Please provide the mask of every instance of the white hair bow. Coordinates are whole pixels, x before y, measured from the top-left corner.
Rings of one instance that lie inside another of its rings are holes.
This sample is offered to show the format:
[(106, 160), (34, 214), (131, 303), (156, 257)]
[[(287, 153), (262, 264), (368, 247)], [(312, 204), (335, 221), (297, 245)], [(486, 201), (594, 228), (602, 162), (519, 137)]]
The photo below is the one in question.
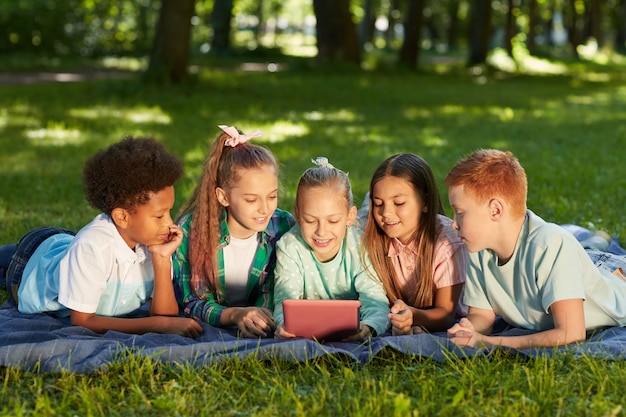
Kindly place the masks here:
[(325, 157), (318, 157), (316, 158), (311, 160), (312, 163), (317, 166), (326, 168), (331, 169), (335, 168), (334, 167), (333, 165), (329, 163), (327, 158)]

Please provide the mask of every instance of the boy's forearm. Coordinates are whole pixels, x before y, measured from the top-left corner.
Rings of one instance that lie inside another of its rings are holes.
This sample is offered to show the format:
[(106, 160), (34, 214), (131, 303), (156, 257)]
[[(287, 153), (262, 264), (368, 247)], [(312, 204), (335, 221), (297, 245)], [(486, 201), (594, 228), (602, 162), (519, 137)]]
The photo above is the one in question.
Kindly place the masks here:
[(72, 311), (71, 318), (72, 325), (82, 326), (100, 334), (110, 330), (126, 333), (142, 334), (149, 332), (159, 332), (160, 330), (158, 317), (128, 318), (122, 318), (99, 316), (92, 314), (83, 313)]
[(175, 297), (171, 275), (171, 258), (166, 258), (158, 256), (153, 256), (153, 264), (155, 280), (153, 298), (150, 307), (150, 315), (160, 315), (175, 316), (179, 315), (179, 308)]
[(483, 314), (474, 313), (470, 310), (469, 314), (467, 315), (467, 319), (471, 322), (474, 327), (475, 331), (484, 335), (490, 335), (493, 329), (494, 319), (488, 317)]
[(552, 329), (528, 335), (503, 337), (495, 336), (491, 336), (483, 338), (483, 344), (490, 346), (501, 345), (519, 349), (529, 349), (542, 347), (551, 348), (584, 341), (586, 337), (578, 335), (567, 335), (564, 329)]

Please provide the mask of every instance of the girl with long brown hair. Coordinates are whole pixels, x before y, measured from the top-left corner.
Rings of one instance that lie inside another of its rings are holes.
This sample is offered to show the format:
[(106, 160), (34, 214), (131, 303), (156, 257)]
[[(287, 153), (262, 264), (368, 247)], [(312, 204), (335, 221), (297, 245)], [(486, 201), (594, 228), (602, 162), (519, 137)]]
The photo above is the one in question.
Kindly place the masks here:
[(391, 156), (376, 169), (371, 180), (369, 192), (369, 210), (363, 236), (362, 255), (370, 258), (373, 270), (372, 275), (378, 276), (383, 283), (391, 306), (390, 316), (393, 334), (399, 335), (431, 331), (443, 331), (451, 326), (457, 314), (462, 315), (463, 307), (458, 303), (465, 280), (466, 249), (451, 226), (451, 220), (444, 215), (440, 195), (432, 170), (425, 160), (417, 155), (408, 153)]

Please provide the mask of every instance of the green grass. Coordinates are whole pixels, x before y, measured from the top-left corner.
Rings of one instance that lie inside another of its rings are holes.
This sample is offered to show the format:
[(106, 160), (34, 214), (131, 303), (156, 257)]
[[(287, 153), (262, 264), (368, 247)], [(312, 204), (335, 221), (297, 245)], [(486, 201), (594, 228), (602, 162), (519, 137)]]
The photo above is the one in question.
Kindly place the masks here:
[[(84, 202), (81, 181), (82, 165), (91, 154), (129, 133), (155, 135), (184, 160), (187, 173), (177, 186), (177, 208), (189, 195), (199, 175), (208, 145), (216, 137), (218, 124), (235, 124), (246, 132), (259, 128), (266, 134), (259, 142), (271, 148), (281, 162), (281, 208), (291, 209), (298, 177), (315, 156), (327, 156), (332, 164), (349, 172), (357, 202), (363, 198), (373, 169), (390, 154), (415, 151), (431, 163), (440, 184), (455, 160), (480, 147), (496, 147), (513, 151), (525, 167), (529, 178), (529, 207), (549, 221), (601, 228), (626, 240), (626, 172), (624, 162), (626, 139), (626, 72), (623, 65), (565, 64), (567, 72), (562, 75), (530, 76), (493, 71), (473, 75), (458, 68), (443, 70), (440, 65), (424, 66), (416, 73), (381, 69), (375, 72), (327, 71), (298, 66), (299, 70), (272, 73), (233, 71), (204, 68), (183, 88), (144, 86), (136, 80), (111, 80), (92, 83), (0, 86), (0, 244), (11, 243), (33, 227), (52, 224), (78, 230), (97, 213)], [(231, 359), (208, 367), (166, 366), (128, 354), (104, 371), (92, 375), (52, 374), (5, 369), (0, 400), (1, 415), (340, 415), (492, 415), (496, 416), (579, 415), (626, 415), (626, 363), (564, 356), (524, 360), (497, 353), (487, 358), (460, 359), (450, 358), (443, 363), (386, 353), (364, 366), (331, 357), (303, 364)]]
[(530, 359), (516, 358), (495, 350), (490, 356), (468, 360), (451, 357), (444, 363), (399, 355), (388, 351), (362, 367), (334, 357), (325, 357), (303, 364), (275, 361), (260, 362), (254, 359), (226, 359), (212, 366), (199, 369), (188, 365), (164, 366), (146, 358), (120, 354), (127, 359), (111, 365), (108, 370), (86, 375), (70, 374), (39, 374), (10, 369), (5, 370), (0, 402), (2, 415), (75, 415), (98, 416), (157, 415), (208, 415), (303, 416), (307, 415), (340, 416), (408, 416), (412, 415), (473, 416), (603, 416), (624, 415), (624, 387), (626, 383), (626, 361), (614, 362), (595, 359), (561, 356)]

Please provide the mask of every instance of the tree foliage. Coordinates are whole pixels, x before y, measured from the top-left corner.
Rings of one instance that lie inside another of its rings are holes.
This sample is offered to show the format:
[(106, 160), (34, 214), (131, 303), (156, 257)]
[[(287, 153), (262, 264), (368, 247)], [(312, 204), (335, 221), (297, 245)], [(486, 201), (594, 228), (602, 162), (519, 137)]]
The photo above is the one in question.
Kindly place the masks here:
[[(598, 48), (607, 48), (622, 52), (626, 51), (626, 0), (317, 0), (192, 0), (195, 4), (195, 14), (190, 22), (175, 23), (171, 42), (186, 42), (180, 31), (189, 32), (190, 45), (178, 45), (192, 53), (229, 52), (239, 49), (282, 48), (281, 34), (304, 34), (314, 41), (320, 63), (342, 61), (360, 64), (372, 52), (396, 53), (397, 61), (412, 68), (419, 65), (420, 51), (429, 50), (440, 52), (468, 50), (467, 60), (469, 64), (482, 64), (494, 48), (504, 48), (512, 57), (514, 44), (524, 46), (530, 54), (548, 56), (557, 50), (559, 56), (578, 57), (581, 50), (589, 44)], [(0, 53), (4, 55), (16, 52), (55, 56), (97, 57), (107, 55), (148, 56), (165, 41), (157, 33), (162, 0), (12, 0), (0, 2)]]
[(0, 52), (8, 53), (17, 51), (61, 55), (99, 56), (104, 55), (144, 55), (150, 50), (160, 2), (155, 0), (117, 1), (73, 0), (56, 1), (44, 0), (13, 0), (0, 3)]

